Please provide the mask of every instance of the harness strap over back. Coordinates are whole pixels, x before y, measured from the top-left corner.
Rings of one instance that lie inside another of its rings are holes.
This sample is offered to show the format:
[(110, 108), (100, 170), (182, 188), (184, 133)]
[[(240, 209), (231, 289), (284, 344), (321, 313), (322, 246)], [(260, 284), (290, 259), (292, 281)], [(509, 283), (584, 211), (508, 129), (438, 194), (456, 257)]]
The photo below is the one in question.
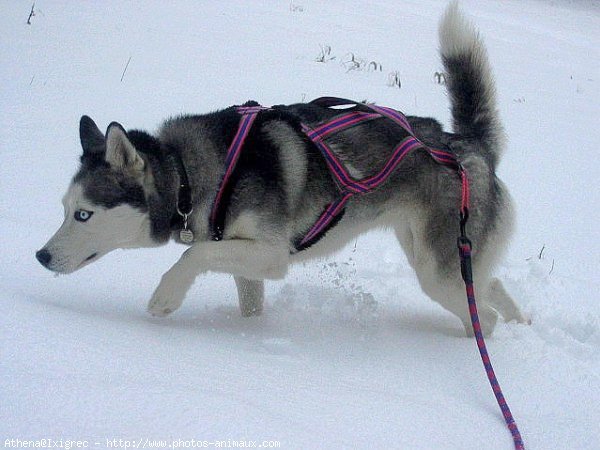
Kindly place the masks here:
[[(430, 148), (417, 139), (405, 116), (396, 110), (371, 104), (358, 103), (350, 100), (332, 97), (323, 97), (312, 101), (311, 104), (327, 107), (350, 105), (356, 105), (370, 112), (352, 111), (315, 128), (302, 123), (302, 128), (306, 135), (316, 145), (323, 155), (327, 164), (335, 178), (341, 194), (337, 200), (327, 205), (324, 211), (297, 246), (298, 251), (308, 247), (321, 238), (336, 218), (343, 210), (346, 203), (356, 194), (369, 192), (375, 190), (388, 179), (398, 165), (408, 154), (417, 149), (426, 150), (434, 160), (440, 164), (449, 166), (459, 173), (462, 183), (462, 191), (461, 214), (466, 215), (469, 207), (469, 198), (468, 179), (464, 170), (454, 154), (444, 151)], [(382, 117), (388, 118), (401, 127), (408, 134), (394, 149), (390, 158), (381, 170), (376, 174), (361, 180), (356, 180), (349, 174), (325, 140), (330, 135), (367, 121)]]

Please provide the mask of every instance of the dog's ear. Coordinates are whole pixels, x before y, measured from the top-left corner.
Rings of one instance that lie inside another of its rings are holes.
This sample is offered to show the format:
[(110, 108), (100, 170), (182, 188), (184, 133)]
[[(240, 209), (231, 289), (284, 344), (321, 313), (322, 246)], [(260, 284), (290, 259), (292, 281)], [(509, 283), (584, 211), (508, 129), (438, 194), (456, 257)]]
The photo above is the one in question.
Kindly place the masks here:
[(104, 136), (95, 123), (90, 117), (85, 115), (81, 117), (79, 130), (81, 143), (84, 156), (102, 155), (106, 150), (106, 142)]
[(105, 159), (113, 169), (134, 174), (141, 174), (144, 169), (145, 163), (129, 139), (125, 130), (120, 124), (113, 122), (108, 127), (106, 135), (106, 154)]

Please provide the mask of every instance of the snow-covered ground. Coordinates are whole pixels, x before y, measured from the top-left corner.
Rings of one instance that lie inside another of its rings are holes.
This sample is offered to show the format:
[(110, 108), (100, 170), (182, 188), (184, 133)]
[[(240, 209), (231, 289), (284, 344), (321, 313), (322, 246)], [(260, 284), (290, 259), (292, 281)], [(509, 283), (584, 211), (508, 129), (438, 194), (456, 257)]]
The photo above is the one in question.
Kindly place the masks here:
[[(161, 275), (183, 250), (175, 245), (151, 250), (117, 251), (72, 276), (55, 278), (35, 261), (34, 254), (62, 222), (61, 197), (79, 161), (78, 119), (89, 113), (102, 127), (115, 119), (128, 128), (154, 129), (169, 114), (204, 112), (253, 99), (265, 104), (290, 103), (327, 95), (373, 100), (414, 114), (435, 116), (449, 125), (448, 99), (433, 75), (442, 68), (437, 55), (436, 26), (446, 2), (429, 0), (326, 0), (194, 2), (76, 2), (37, 0), (31, 25), (25, 25), (32, 2), (1, 1), (0, 5), (0, 302), (5, 312), (0, 318), (0, 446), (8, 439), (78, 439), (106, 448), (106, 439), (181, 439), (278, 441), (286, 448), (510, 449), (513, 445), (486, 380), (473, 340), (462, 337), (462, 324), (423, 295), (392, 235), (382, 231), (365, 235), (333, 259), (295, 268), (285, 281), (269, 284), (265, 316), (245, 320), (239, 316), (234, 283), (220, 274), (199, 279), (181, 310), (167, 319), (151, 319), (144, 308)], [(466, 0), (461, 3), (483, 33), (496, 74), (500, 108), (510, 141), (499, 172), (518, 204), (518, 228), (499, 275), (533, 321), (531, 327), (500, 323), (488, 344), (496, 370), (529, 449), (600, 449), (600, 299), (599, 168), (596, 160), (600, 138), (600, 8), (595, 1)], [(382, 71), (347, 70), (351, 55), (382, 66)], [(398, 72), (402, 88), (386, 86), (391, 72)], [(324, 48), (327, 62), (315, 62)]]

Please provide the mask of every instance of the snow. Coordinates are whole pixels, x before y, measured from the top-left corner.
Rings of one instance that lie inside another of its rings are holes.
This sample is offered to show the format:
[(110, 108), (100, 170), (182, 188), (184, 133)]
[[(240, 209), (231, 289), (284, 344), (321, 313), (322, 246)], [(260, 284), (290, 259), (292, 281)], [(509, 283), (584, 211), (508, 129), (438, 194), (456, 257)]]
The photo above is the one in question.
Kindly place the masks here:
[[(0, 226), (0, 300), (6, 311), (0, 320), (0, 439), (88, 439), (90, 447), (106, 448), (106, 439), (278, 440), (283, 448), (509, 449), (513, 446), (484, 374), (474, 342), (462, 336), (462, 324), (423, 295), (393, 237), (382, 230), (365, 235), (334, 258), (295, 267), (285, 281), (268, 283), (265, 315), (247, 320), (239, 316), (234, 284), (226, 275), (200, 277), (181, 310), (164, 320), (147, 316), (145, 306), (162, 273), (175, 262), (183, 249), (175, 245), (152, 250), (118, 251), (70, 276), (54, 278), (33, 257), (62, 221), (61, 197), (78, 164), (78, 117), (88, 113), (103, 127), (115, 119), (128, 128), (154, 129), (169, 114), (206, 112), (253, 98), (263, 104), (290, 103), (326, 95), (373, 100), (414, 114), (435, 116), (449, 126), (448, 98), (433, 76), (440, 68), (435, 30), (446, 2), (429, 0), (327, 1), (308, 0), (247, 2), (86, 2), (36, 1), (32, 25), (25, 25), (31, 4), (13, 0), (0, 3)], [(594, 1), (472, 0), (461, 3), (484, 35), (498, 84), (499, 106), (510, 140), (499, 171), (518, 205), (518, 227), (498, 275), (533, 320), (532, 326), (500, 323), (488, 344), (494, 366), (529, 449), (600, 449), (600, 287), (599, 170), (595, 160), (600, 134), (600, 7)], [(346, 70), (350, 51), (366, 62), (381, 63), (383, 71)], [(389, 72), (398, 71), (403, 88), (386, 86)], [(335, 59), (320, 63), (315, 60), (326, 45)]]

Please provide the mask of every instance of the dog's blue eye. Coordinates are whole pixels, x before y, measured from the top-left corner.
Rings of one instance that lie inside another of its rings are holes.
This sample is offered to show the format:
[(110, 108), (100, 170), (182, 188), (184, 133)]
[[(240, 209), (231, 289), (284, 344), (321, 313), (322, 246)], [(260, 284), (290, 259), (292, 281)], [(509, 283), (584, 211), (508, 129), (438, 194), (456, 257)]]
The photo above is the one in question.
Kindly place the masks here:
[(74, 217), (77, 221), (84, 222), (86, 221), (92, 216), (93, 212), (84, 210), (77, 210), (74, 215)]

